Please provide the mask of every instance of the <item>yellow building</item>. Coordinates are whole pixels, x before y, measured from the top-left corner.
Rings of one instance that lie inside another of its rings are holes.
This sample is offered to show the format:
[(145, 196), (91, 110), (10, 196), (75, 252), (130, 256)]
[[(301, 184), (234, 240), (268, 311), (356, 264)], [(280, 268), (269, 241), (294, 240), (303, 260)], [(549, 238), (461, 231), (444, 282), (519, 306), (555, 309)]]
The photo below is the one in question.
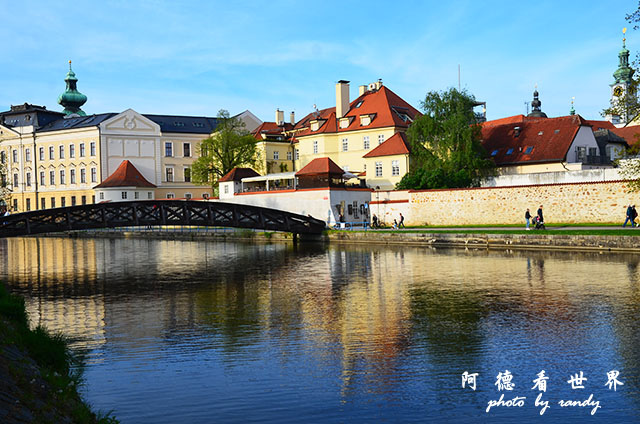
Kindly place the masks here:
[(349, 98), (349, 81), (339, 81), (336, 85), (336, 107), (313, 111), (296, 123), (292, 112), (290, 123), (285, 123), (283, 112), (276, 110), (276, 123), (265, 122), (254, 134), (259, 141), (259, 150), (264, 153), (266, 169), (270, 172), (297, 171), (316, 158), (329, 157), (344, 170), (366, 181), (366, 185), (372, 188), (392, 189), (408, 171), (409, 159), (409, 148), (404, 133), (416, 117), (420, 115), (418, 111), (385, 86), (380, 81), (359, 87), (359, 96), (351, 102)]
[[(67, 89), (59, 98), (59, 103), (65, 107), (64, 113), (48, 110), (44, 107), (27, 104), (11, 107), (10, 111), (0, 113), (0, 161), (4, 164), (8, 184), (12, 192), (8, 206), (15, 212), (100, 202), (95, 196), (93, 188), (112, 174), (124, 160), (129, 160), (147, 180), (156, 186), (154, 198), (205, 198), (212, 195), (211, 187), (191, 184), (190, 166), (197, 157), (200, 141), (210, 136), (216, 129), (216, 118), (166, 115), (143, 115), (131, 109), (118, 113), (86, 115), (80, 108), (87, 98), (77, 91), (75, 73), (70, 69), (66, 77)], [(251, 130), (261, 123), (252, 113), (246, 111), (238, 116)]]

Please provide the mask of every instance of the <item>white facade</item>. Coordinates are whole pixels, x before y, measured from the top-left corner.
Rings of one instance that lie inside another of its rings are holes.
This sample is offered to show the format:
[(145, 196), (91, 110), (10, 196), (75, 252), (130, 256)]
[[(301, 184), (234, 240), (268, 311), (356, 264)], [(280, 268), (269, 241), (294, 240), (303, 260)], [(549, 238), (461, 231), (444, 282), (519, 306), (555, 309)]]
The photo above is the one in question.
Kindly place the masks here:
[(95, 189), (96, 195), (96, 203), (109, 202), (131, 201), (140, 200), (151, 200), (155, 198), (155, 190), (148, 187), (143, 188), (129, 187), (110, 187), (106, 188), (101, 188)]

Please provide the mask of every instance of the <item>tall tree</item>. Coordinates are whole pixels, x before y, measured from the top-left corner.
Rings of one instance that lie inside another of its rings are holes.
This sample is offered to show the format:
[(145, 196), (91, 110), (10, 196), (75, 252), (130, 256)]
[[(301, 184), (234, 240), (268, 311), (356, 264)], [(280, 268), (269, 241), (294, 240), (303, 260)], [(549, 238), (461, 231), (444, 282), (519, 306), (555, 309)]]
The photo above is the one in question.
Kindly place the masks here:
[(443, 92), (429, 92), (421, 104), (424, 114), (413, 122), (409, 128), (407, 134), (411, 149), (410, 158), (410, 170), (397, 185), (397, 189), (427, 189), (477, 186), (483, 177), (492, 174), (496, 164), (487, 155), (481, 144), (481, 128), (472, 107), (477, 104), (474, 96), (464, 91), (459, 91), (453, 88)]
[(219, 179), (235, 167), (244, 166), (255, 167), (258, 163), (259, 157), (257, 149), (257, 140), (246, 130), (245, 125), (239, 118), (230, 116), (227, 110), (219, 110), (217, 117), (217, 124), (215, 133), (201, 142), (199, 149), (199, 157), (192, 165), (192, 179), (194, 183), (199, 184), (209, 183), (215, 191)]

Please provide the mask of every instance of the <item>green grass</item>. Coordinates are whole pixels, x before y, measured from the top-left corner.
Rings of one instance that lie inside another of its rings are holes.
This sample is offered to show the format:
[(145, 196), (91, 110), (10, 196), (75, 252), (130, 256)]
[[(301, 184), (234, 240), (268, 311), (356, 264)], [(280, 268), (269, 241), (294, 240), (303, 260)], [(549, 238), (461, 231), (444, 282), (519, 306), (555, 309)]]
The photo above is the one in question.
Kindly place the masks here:
[(406, 231), (400, 230), (369, 231), (359, 230), (328, 230), (328, 234), (338, 234), (342, 233), (346, 234), (356, 232), (370, 232), (374, 234), (414, 234), (418, 233), (469, 234), (516, 234), (539, 235), (586, 235), (609, 236), (635, 236), (640, 237), (640, 229), (578, 229), (559, 230), (549, 226), (547, 230), (533, 230), (527, 231), (523, 229), (514, 230), (504, 229), (481, 230), (474, 227), (459, 227), (459, 230), (446, 230), (443, 228), (458, 228), (456, 227), (432, 227), (430, 228), (411, 228)]
[[(29, 357), (39, 366), (40, 374), (49, 387), (51, 395), (46, 399), (40, 399), (46, 402), (34, 411), (36, 422), (50, 422), (50, 412), (57, 410), (72, 417), (74, 423), (87, 423), (114, 424), (119, 423), (110, 413), (95, 415), (86, 403), (81, 400), (77, 389), (82, 380), (82, 365), (78, 358), (73, 357), (70, 353), (67, 339), (61, 334), (51, 334), (43, 327), (39, 326), (32, 330), (28, 327), (28, 319), (23, 298), (9, 293), (5, 285), (0, 282), (0, 333), (2, 342), (13, 345), (23, 352), (27, 352)], [(19, 363), (11, 363), (9, 368), (19, 384), (24, 388), (26, 393), (22, 401), (27, 405), (35, 403), (34, 395), (30, 391), (31, 385), (25, 381), (25, 370), (21, 368)]]

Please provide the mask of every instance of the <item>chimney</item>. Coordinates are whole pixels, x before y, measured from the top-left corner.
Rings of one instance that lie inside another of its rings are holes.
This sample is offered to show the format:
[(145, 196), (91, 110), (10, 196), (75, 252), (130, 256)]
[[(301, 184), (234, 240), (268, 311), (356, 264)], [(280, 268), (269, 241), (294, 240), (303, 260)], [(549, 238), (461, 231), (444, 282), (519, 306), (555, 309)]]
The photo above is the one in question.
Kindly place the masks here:
[(360, 85), (359, 88), (359, 96), (362, 96), (367, 90), (367, 85)]
[(275, 121), (278, 126), (282, 126), (284, 123), (284, 111), (280, 111), (278, 108), (275, 113)]
[(350, 102), (349, 99), (349, 81), (343, 80), (339, 80), (336, 85), (336, 118), (343, 118), (348, 111)]
[(518, 137), (520, 134), (521, 128), (518, 126), (517, 126), (513, 128), (514, 132), (514, 137)]
[(377, 90), (378, 90), (382, 87), (383, 83), (382, 84), (382, 79), (377, 79), (379, 80), (375, 83), (376, 89)]
[(291, 125), (295, 125), (295, 112), (293, 111), (291, 111), (290, 116), (290, 121)]

